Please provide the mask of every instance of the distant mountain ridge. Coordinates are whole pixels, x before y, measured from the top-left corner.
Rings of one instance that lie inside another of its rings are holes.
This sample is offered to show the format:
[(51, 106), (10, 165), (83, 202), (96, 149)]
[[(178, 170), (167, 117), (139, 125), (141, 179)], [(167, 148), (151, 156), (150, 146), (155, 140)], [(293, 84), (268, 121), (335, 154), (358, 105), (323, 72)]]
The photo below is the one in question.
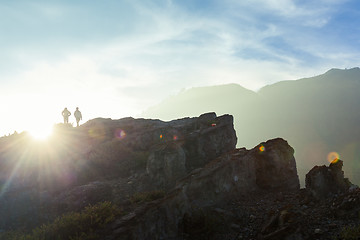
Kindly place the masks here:
[(360, 183), (360, 177), (358, 173), (360, 169), (360, 109), (358, 105), (360, 101), (360, 67), (351, 69), (332, 69), (323, 74), (313, 77), (278, 82), (264, 87), (257, 92), (252, 91), (235, 84), (231, 84), (208, 87), (193, 88), (182, 92), (149, 109), (143, 113), (141, 117), (157, 118), (166, 120), (188, 116), (197, 116), (204, 112), (214, 111), (218, 114), (230, 114), (234, 116), (236, 130), (238, 138), (238, 146), (253, 147), (259, 142), (272, 138), (281, 137), (288, 140), (295, 149), (295, 154), (300, 177), (315, 164), (327, 164), (327, 157), (330, 152), (336, 152), (346, 163), (345, 173), (356, 183)]
[[(200, 115), (199, 112), (211, 112), (213, 109), (224, 108), (222, 100), (225, 98), (229, 101), (236, 102), (243, 105), (243, 101), (248, 101), (252, 99), (256, 99), (256, 93), (237, 84), (228, 84), (219, 86), (201, 87), (193, 88), (179, 93), (178, 95), (171, 97), (167, 99), (159, 105), (149, 109), (142, 115), (149, 115), (148, 114), (154, 115), (158, 118), (165, 120), (190, 116), (196, 116)], [(169, 109), (169, 111), (164, 111), (164, 109)], [(175, 105), (176, 109), (172, 109)]]

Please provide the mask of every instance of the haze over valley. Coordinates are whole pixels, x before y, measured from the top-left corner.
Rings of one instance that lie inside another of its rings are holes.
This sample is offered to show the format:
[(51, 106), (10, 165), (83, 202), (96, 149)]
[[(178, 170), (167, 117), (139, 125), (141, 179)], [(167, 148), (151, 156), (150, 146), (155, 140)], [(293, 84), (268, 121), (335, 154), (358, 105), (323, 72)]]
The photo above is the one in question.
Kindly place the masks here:
[(360, 99), (360, 68), (350, 69), (332, 69), (318, 76), (291, 81), (282, 81), (262, 88), (256, 92), (244, 88), (237, 84), (232, 84), (189, 89), (167, 99), (159, 105), (155, 106), (144, 112), (141, 116), (167, 120), (185, 117), (197, 116), (205, 112), (215, 112), (219, 114), (232, 114), (238, 138), (237, 147), (252, 148), (260, 142), (277, 137), (281, 137), (289, 141), (295, 150), (295, 156), (302, 184), (304, 180), (303, 175), (315, 165), (321, 165), (329, 163), (336, 155), (345, 162), (345, 174), (356, 183), (360, 184), (360, 111), (359, 107)]

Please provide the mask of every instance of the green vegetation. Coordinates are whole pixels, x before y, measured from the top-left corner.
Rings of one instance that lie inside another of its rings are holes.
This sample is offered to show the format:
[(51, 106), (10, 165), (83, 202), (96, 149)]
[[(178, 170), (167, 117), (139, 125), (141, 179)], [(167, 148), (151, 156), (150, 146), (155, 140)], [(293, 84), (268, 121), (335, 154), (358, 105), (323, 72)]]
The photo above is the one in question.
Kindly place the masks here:
[(73, 212), (65, 214), (62, 216), (57, 218), (51, 223), (45, 224), (35, 229), (29, 234), (24, 234), (12, 231), (0, 234), (0, 239), (13, 240), (61, 240), (65, 239), (74, 240), (86, 240), (99, 239), (98, 232), (102, 230), (109, 223), (115, 220), (116, 216), (120, 215), (120, 210), (116, 206), (109, 202), (103, 202), (95, 205), (91, 205), (87, 207), (81, 212)]
[(360, 239), (360, 225), (353, 227), (348, 227), (344, 228), (340, 234), (340, 238), (338, 239), (345, 240), (353, 240)]
[(163, 198), (165, 196), (165, 192), (162, 190), (154, 190), (156, 191), (147, 192), (135, 193), (130, 199), (131, 202), (134, 203), (140, 203), (153, 201), (157, 199)]

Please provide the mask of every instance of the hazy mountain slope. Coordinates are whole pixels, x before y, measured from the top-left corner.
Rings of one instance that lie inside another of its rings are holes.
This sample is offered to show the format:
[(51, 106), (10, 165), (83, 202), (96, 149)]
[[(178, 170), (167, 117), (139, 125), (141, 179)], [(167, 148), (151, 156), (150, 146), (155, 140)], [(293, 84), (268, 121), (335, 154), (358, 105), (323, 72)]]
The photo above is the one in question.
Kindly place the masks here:
[(173, 118), (198, 115), (205, 112), (214, 111), (219, 114), (228, 113), (234, 115), (235, 127), (238, 138), (238, 146), (252, 147), (261, 141), (276, 137), (284, 137), (295, 149), (295, 155), (301, 177), (315, 164), (326, 164), (328, 152), (337, 152), (346, 163), (345, 173), (356, 183), (360, 183), (360, 154), (360, 109), (358, 105), (360, 101), (360, 68), (354, 68), (347, 70), (333, 69), (319, 76), (292, 81), (283, 81), (263, 88), (257, 93), (247, 90), (236, 84), (192, 89), (182, 92), (178, 95), (171, 98), (144, 113), (143, 117), (158, 118), (166, 120)]
[(142, 116), (150, 116), (153, 118), (158, 118), (164, 120), (169, 120), (177, 118), (197, 116), (206, 112), (216, 111), (219, 115), (222, 113), (228, 113), (235, 108), (242, 107), (250, 104), (254, 101), (257, 101), (257, 94), (236, 84), (229, 84), (220, 86), (202, 87), (194, 88), (181, 92), (177, 95), (169, 98), (160, 104), (149, 109), (142, 114)]
[[(352, 176), (359, 183), (358, 173), (359, 153), (357, 149), (359, 145), (360, 133), (360, 129), (358, 125), (360, 118), (358, 103), (360, 100), (359, 92), (360, 88), (360, 70), (357, 68), (347, 70), (333, 69), (320, 76), (292, 81), (281, 82), (273, 85), (265, 87), (259, 91), (259, 95), (272, 105), (271, 112), (266, 113), (273, 117), (273, 121), (269, 121), (269, 128), (275, 130), (295, 146), (299, 168), (306, 170), (313, 164), (323, 164), (326, 160), (327, 156), (329, 152), (338, 152), (341, 158), (348, 162), (345, 170), (348, 176)], [(281, 128), (280, 123), (286, 128)], [(286, 113), (286, 118), (282, 117)]]
[[(167, 120), (185, 117), (194, 117), (206, 112), (215, 111), (218, 115), (225, 114), (230, 114), (235, 116), (234, 123), (238, 138), (238, 146), (242, 146), (253, 147), (259, 143), (259, 141), (265, 141), (271, 137), (264, 136), (259, 140), (258, 136), (252, 133), (253, 131), (251, 128), (255, 117), (261, 110), (261, 103), (258, 94), (239, 85), (235, 84), (228, 84), (217, 86), (193, 88), (182, 92), (177, 95), (167, 99), (158, 105), (149, 109), (142, 114), (142, 117), (158, 118), (162, 120)], [(241, 119), (241, 124), (238, 123)]]

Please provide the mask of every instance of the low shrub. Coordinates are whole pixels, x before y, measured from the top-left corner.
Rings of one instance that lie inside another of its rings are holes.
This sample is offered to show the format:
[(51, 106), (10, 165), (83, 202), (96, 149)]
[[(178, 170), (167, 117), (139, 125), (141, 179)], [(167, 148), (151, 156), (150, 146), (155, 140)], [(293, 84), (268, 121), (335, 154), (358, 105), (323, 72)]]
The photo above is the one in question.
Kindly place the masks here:
[(340, 234), (340, 239), (343, 240), (353, 240), (360, 239), (360, 225), (353, 227), (345, 227)]
[(165, 192), (161, 190), (157, 190), (148, 192), (143, 192), (135, 193), (130, 199), (130, 201), (133, 203), (138, 203), (154, 201), (154, 200), (162, 198), (165, 196)]
[(115, 220), (116, 216), (120, 215), (120, 209), (110, 202), (103, 202), (95, 205), (90, 205), (80, 212), (73, 212), (65, 214), (62, 216), (57, 218), (51, 223), (42, 225), (33, 230), (31, 234), (21, 234), (17, 232), (5, 232), (0, 235), (0, 239), (15, 240), (61, 240), (65, 239), (74, 240), (86, 240), (99, 239), (98, 231), (102, 230), (107, 224)]

